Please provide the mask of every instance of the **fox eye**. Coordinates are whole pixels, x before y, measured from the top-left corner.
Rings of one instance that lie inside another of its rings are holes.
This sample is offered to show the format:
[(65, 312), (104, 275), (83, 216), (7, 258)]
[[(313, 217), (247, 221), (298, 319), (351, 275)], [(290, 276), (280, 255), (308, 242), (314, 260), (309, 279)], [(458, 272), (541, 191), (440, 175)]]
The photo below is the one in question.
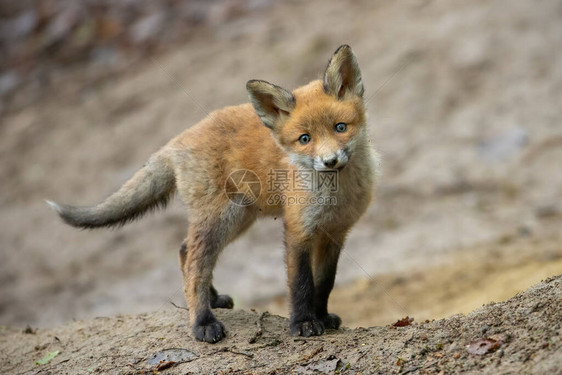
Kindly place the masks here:
[(342, 133), (346, 131), (347, 129), (347, 124), (342, 122), (335, 124), (335, 131), (339, 133)]
[(299, 138), (299, 142), (303, 145), (305, 145), (309, 143), (311, 139), (310, 135), (306, 134), (302, 134)]

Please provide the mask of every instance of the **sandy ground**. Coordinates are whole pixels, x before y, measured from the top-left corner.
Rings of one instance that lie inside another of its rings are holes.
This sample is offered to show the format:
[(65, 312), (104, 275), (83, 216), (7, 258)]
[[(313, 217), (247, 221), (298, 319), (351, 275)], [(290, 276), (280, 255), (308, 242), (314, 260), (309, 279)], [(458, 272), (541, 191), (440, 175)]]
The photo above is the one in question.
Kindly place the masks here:
[(562, 329), (562, 279), (551, 278), (506, 302), (489, 304), (466, 316), (458, 315), (445, 319), (402, 327), (384, 326), (365, 329), (331, 331), (321, 337), (305, 339), (289, 336), (287, 332), (288, 320), (277, 316), (240, 311), (219, 311), (218, 317), (226, 323), (229, 331), (226, 340), (214, 345), (196, 342), (186, 334), (186, 311), (179, 309), (132, 316), (121, 316), (74, 322), (61, 327), (24, 333), (10, 328), (0, 333), (0, 367), (7, 373), (40, 374), (115, 373), (124, 374), (161, 373), (172, 374), (381, 374), (432, 374), (455, 373), (480, 374), (557, 374), (562, 367)]
[[(429, 266), (404, 272), (385, 273), (371, 278), (362, 277), (353, 282), (340, 285), (333, 293), (330, 300), (330, 310), (340, 315), (345, 325), (349, 327), (366, 327), (387, 325), (406, 315), (415, 317), (417, 321), (445, 318), (459, 313), (466, 314), (491, 301), (504, 301), (521, 292), (551, 275), (558, 275), (562, 273), (562, 237), (556, 232), (559, 226), (550, 225), (551, 233), (538, 237), (527, 236), (505, 237), (496, 242), (460, 250), (437, 265)], [(282, 294), (273, 299), (269, 298), (253, 303), (258, 311), (267, 311), (275, 314), (286, 315), (288, 310), (286, 297)]]
[[(488, 301), (506, 299), (544, 277), (561, 273), (559, 228), (562, 221), (560, 161), (562, 157), (562, 50), (554, 47), (562, 44), (562, 4), (557, 1), (530, 2), (522, 0), (454, 2), (418, 1), (392, 2), (388, 1), (314, 2), (286, 2), (224, 23), (211, 30), (202, 30), (186, 44), (130, 68), (122, 75), (70, 95), (65, 94), (77, 72), (69, 71), (46, 101), (1, 118), (0, 145), (2, 192), (0, 199), (0, 325), (46, 327), (74, 319), (165, 310), (171, 300), (183, 305), (177, 251), (187, 229), (183, 206), (177, 199), (168, 209), (116, 231), (78, 231), (62, 225), (42, 201), (46, 198), (70, 204), (94, 204), (115, 190), (163, 144), (215, 108), (246, 101), (245, 81), (259, 77), (292, 88), (319, 77), (334, 49), (343, 42), (351, 45), (357, 54), (369, 98), (369, 123), (373, 146), (384, 156), (384, 173), (378, 185), (378, 198), (350, 236), (338, 272), (338, 286), (332, 304), (350, 326), (386, 324), (405, 314), (432, 319), (470, 310)], [(237, 306), (266, 308), (284, 313), (278, 296), (285, 290), (281, 224), (277, 221), (263, 220), (224, 252), (214, 276), (219, 290), (234, 296)], [(429, 278), (433, 288), (417, 289), (416, 283), (400, 284), (402, 279)], [(459, 273), (446, 286), (440, 285), (438, 273)], [(489, 283), (475, 283), (484, 276), (491, 278)]]

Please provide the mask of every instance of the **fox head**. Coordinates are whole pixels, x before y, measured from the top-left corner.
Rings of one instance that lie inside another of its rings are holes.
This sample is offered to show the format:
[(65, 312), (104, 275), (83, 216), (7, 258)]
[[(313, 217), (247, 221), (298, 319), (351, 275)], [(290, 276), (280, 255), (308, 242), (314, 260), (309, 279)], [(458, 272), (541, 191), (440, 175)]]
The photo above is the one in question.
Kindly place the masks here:
[(312, 168), (319, 171), (326, 170), (343, 169), (351, 158), (359, 141), (366, 138), (366, 117), (363, 97), (364, 89), (358, 64), (356, 58), (348, 45), (342, 45), (335, 52), (328, 64), (322, 81), (314, 81), (292, 92), (262, 80), (250, 80), (246, 85), (252, 105), (265, 126), (271, 129), (272, 135), (280, 146), (288, 153), (292, 163), (305, 168)]

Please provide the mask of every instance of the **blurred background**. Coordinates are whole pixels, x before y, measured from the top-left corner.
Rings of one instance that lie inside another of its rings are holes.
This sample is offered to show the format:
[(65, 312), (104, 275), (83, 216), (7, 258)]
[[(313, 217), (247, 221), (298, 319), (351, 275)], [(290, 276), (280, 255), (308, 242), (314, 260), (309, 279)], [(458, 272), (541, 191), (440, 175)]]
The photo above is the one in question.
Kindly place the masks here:
[[(176, 198), (165, 212), (160, 211), (118, 230), (78, 231), (62, 224), (43, 199), (78, 205), (93, 205), (114, 191), (167, 141), (217, 108), (247, 101), (245, 82), (250, 79), (264, 79), (290, 89), (321, 77), (330, 56), (341, 43), (351, 44), (358, 59), (367, 91), (371, 143), (383, 156), (383, 175), (377, 185), (377, 199), (351, 233), (341, 259), (330, 310), (341, 315), (348, 327), (387, 324), (408, 315), (419, 321), (468, 312), (486, 302), (506, 299), (548, 276), (562, 273), (562, 21), (562, 1), (467, 1), (291, 1), (91, 0), (87, 1), (53, 0), (5, 1), (0, 1), (0, 180), (0, 325), (49, 326), (74, 319), (175, 308), (169, 302), (184, 305), (177, 254), (188, 225), (183, 204)], [(282, 230), (280, 220), (264, 219), (223, 253), (214, 276), (218, 290), (233, 296), (238, 308), (254, 308), (286, 315)]]

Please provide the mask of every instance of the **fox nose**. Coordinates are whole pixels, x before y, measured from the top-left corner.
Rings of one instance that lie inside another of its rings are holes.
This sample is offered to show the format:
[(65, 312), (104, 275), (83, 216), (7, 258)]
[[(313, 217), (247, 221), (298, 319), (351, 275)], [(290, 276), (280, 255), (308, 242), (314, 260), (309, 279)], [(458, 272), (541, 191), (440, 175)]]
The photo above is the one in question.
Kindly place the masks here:
[(323, 164), (328, 168), (332, 168), (338, 163), (338, 159), (335, 155), (331, 157), (326, 159), (323, 159)]

